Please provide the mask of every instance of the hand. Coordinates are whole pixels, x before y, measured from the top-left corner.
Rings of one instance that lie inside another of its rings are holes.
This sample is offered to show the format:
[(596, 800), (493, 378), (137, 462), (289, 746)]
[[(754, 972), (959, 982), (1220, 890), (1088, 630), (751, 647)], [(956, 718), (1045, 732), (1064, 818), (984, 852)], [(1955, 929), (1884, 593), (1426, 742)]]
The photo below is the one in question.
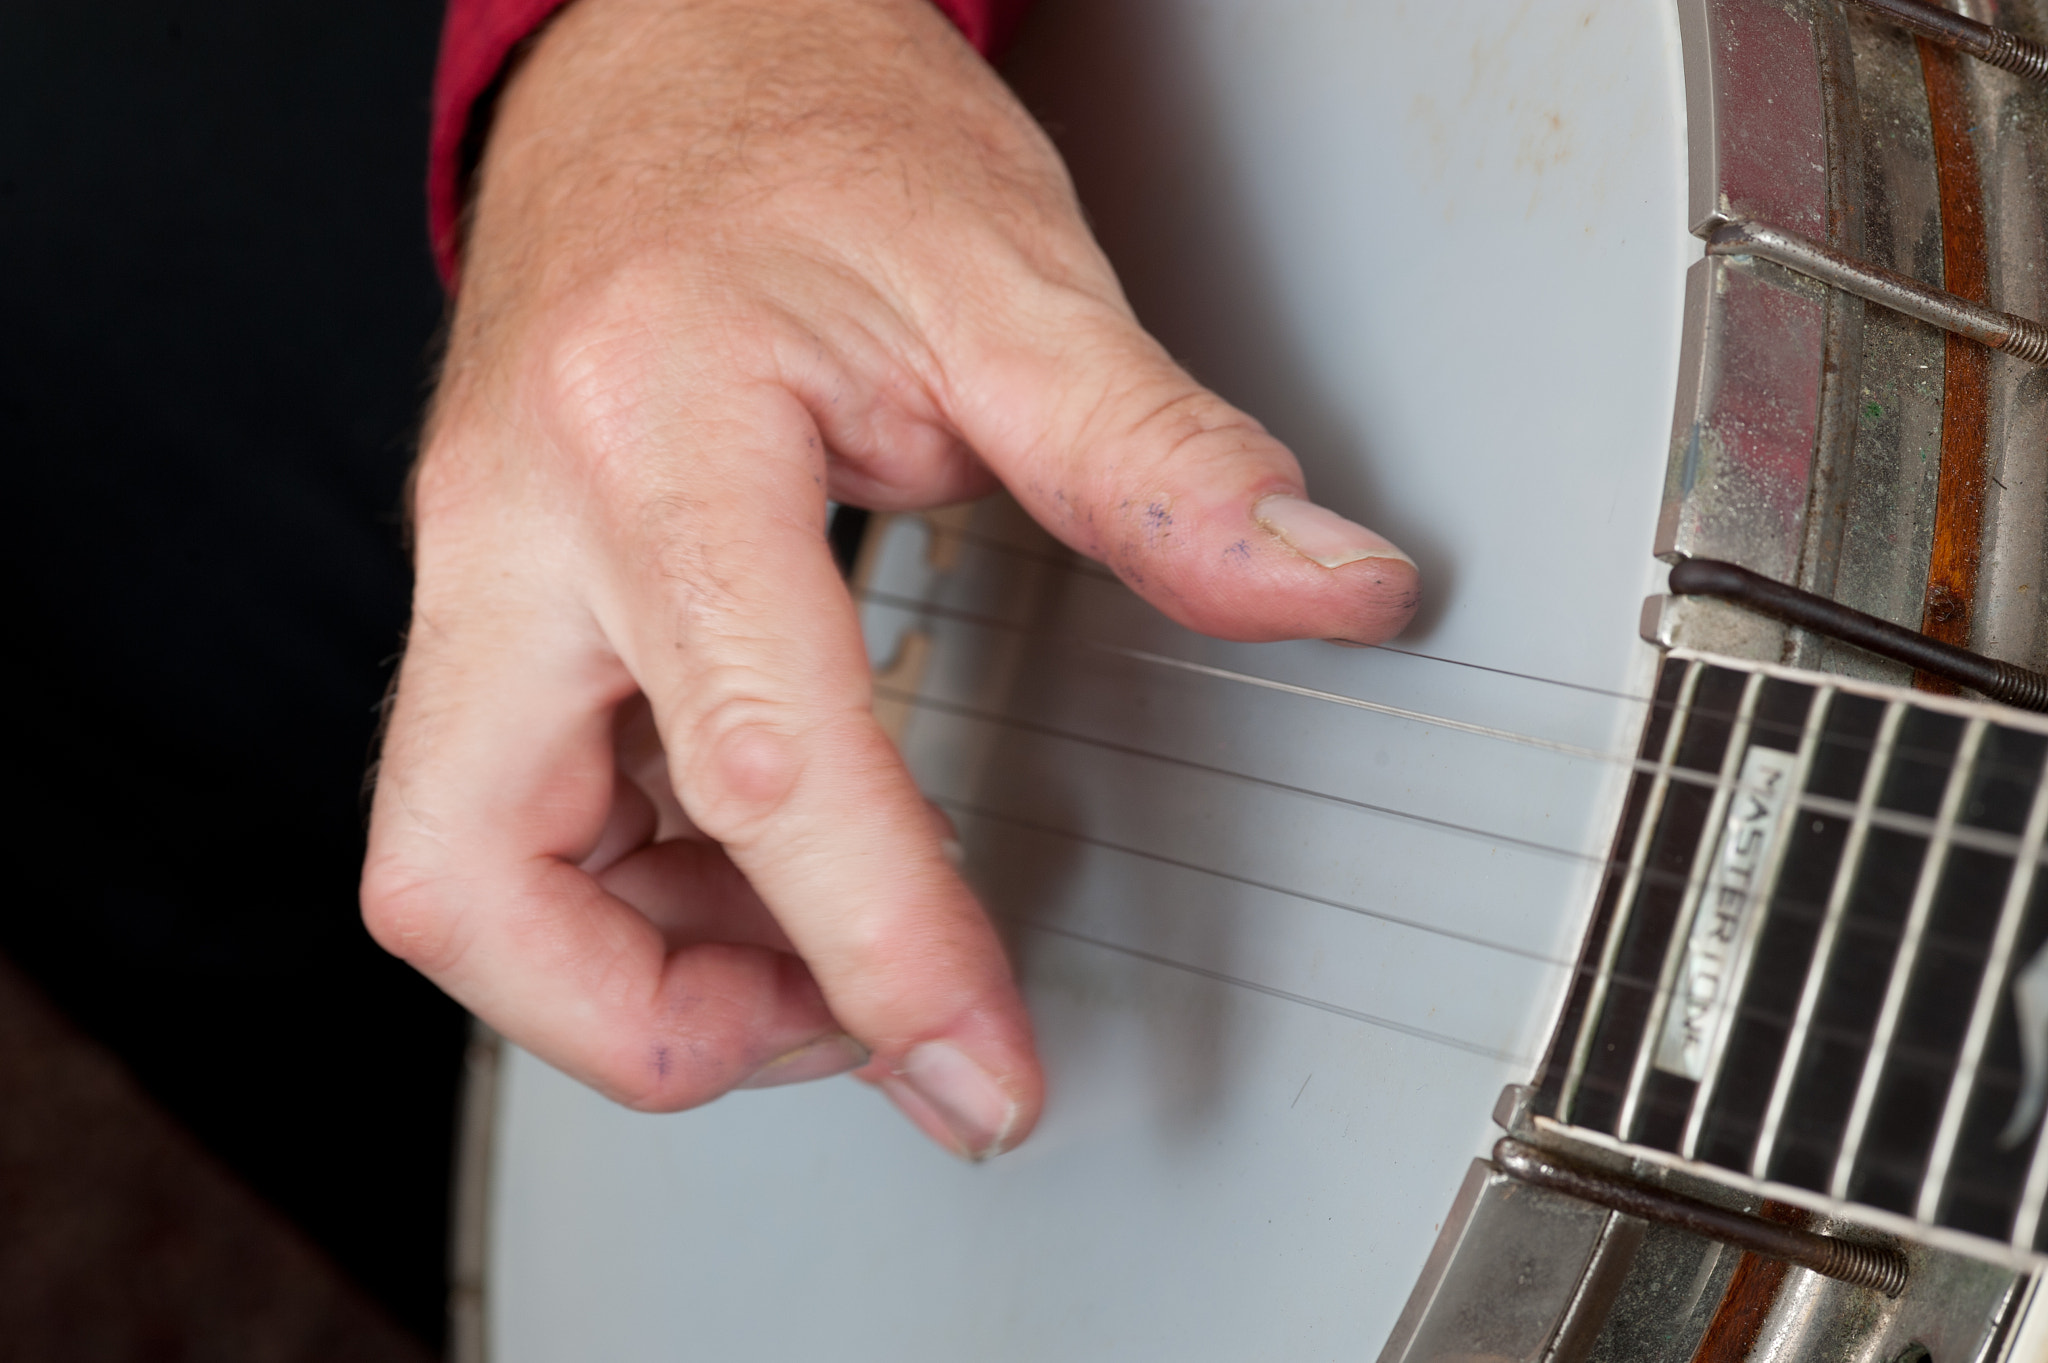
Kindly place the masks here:
[(1297, 462), (1255, 422), (1197, 386), (1138, 326), (1082, 220), (1057, 153), (1001, 84), (925, 0), (576, 0), (545, 33), (505, 89), (484, 159), (445, 369), (415, 483), (418, 593), (376, 791), (363, 897), (370, 931), (511, 1039), (627, 1105), (673, 1111), (742, 1088), (859, 1069), (939, 1143), (976, 1159), (1012, 1147), (1037, 1120), (1044, 1082), (999, 940), (940, 847), (945, 832), (872, 717), (865, 649), (824, 539), (826, 496), (885, 510), (953, 503), (1003, 484), (1051, 531), (1187, 626), (1234, 639), (1390, 637), (1416, 602), (1414, 567), (1383, 539), (1307, 502)]

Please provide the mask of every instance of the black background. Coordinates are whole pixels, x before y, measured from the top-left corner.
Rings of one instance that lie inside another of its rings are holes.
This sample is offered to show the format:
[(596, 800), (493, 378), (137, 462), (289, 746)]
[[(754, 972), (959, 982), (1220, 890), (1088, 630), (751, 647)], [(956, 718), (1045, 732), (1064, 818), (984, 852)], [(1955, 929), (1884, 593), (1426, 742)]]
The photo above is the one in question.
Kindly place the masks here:
[(116, 1049), (152, 1093), (424, 1339), (440, 1339), (453, 1104), (465, 1023), (458, 1009), (368, 941), (356, 913), (362, 774), (409, 590), (397, 512), (443, 303), (426, 252), (423, 200), (427, 102), (441, 6), (433, 0), (7, 0), (0, 8), (0, 452), (4, 452), (11, 816), (0, 943), (84, 1028)]

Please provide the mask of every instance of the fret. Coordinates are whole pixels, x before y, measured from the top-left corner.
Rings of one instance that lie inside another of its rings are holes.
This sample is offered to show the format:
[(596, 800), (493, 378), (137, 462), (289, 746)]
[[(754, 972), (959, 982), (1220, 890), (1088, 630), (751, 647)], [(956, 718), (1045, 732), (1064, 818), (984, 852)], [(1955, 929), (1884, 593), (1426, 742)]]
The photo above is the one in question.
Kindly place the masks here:
[(1778, 878), (1792, 843), (1791, 826), (1803, 813), (1799, 797), (1808, 781), (1835, 693), (1834, 688), (1822, 686), (1813, 697), (1787, 782), (1788, 796), (1777, 818), (1769, 859), (1760, 870), (1748, 893), (1753, 897), (1752, 913), (1737, 946), (1727, 994), (1729, 1013), (1713, 1031), (1707, 1059), (1693, 1099), (1679, 1153), (1687, 1159), (1695, 1158), (1715, 1092), (1719, 1087), (1729, 1044), (1735, 1032), (1733, 1013), (1745, 991), (1756, 946), (1762, 939)]
[(2039, 776), (2022, 837), (2021, 850), (2013, 869), (1972, 1011), (1957, 1069), (1949, 1089), (1927, 1169), (1920, 1188), (1915, 1215), (1933, 1223), (1940, 1214), (1968, 1100), (1974, 1086), (2012, 962), (2013, 952), (2034, 883), (2044, 840), (2048, 840), (2048, 770)]
[[(2035, 847), (2029, 853), (2022, 836), (1959, 825), (1947, 831), (1949, 846), (2011, 857), (2027, 856), (2036, 862), (2048, 857), (2048, 849)], [(1939, 829), (1936, 818), (1899, 811), (1878, 809), (1870, 812), (1870, 825), (1875, 829), (1931, 839)], [(1852, 818), (1857, 810), (1853, 803), (1825, 797), (1807, 796), (1800, 801), (1802, 810), (1834, 818)]]
[[(2029, 855), (2036, 861), (2048, 861), (2048, 848), (2036, 848), (2028, 853), (2021, 835), (1959, 825), (1942, 831), (1936, 817), (1904, 811), (1875, 808), (1863, 812), (1872, 829), (1931, 839), (1939, 830), (1944, 832), (1951, 846), (2010, 857)], [(1741, 788), (1741, 781), (1661, 763), (1638, 761), (1635, 765), (1638, 771), (1667, 779), (1671, 782), (1716, 791)], [(1857, 802), (1803, 792), (1796, 800), (1800, 812), (1849, 821), (1860, 816)]]
[(1969, 721), (1946, 781), (1935, 827), (1926, 849), (1872, 1041), (1861, 1075), (1829, 1189), (1834, 1197), (1847, 1198), (1883, 1070), (1889, 1054), (1936, 891), (1947, 863), (1949, 847), (1977, 753), (1986, 733), (1987, 721), (1981, 717)]
[(1612, 978), (1623, 935), (1643, 877), (1653, 839), (1671, 784), (1675, 763), (1705, 664), (1695, 661), (1688, 663), (1636, 832), (1619, 893), (1602, 943), (1601, 952), (1556, 1109), (1562, 1114), (1571, 1114), (1582, 1082)]
[(1891, 753), (1908, 708), (1904, 702), (1894, 700), (1886, 707), (1851, 817), (1851, 822), (1823, 914), (1822, 922), (1749, 1169), (1757, 1179), (1766, 1177), (1826, 977), (1826, 968), (1833, 951), (1871, 826), (1871, 816), (1890, 764)]
[(1690, 925), (1697, 908), (1744, 754), (1764, 679), (1760, 673), (1750, 673), (1746, 679), (1709, 808), (1666, 948), (1641, 1045), (1637, 1046), (1616, 1126), (1617, 1133), (1630, 1139), (1640, 1113), (1645, 1088), (1670, 1007), (1676, 979), (1690, 935)]

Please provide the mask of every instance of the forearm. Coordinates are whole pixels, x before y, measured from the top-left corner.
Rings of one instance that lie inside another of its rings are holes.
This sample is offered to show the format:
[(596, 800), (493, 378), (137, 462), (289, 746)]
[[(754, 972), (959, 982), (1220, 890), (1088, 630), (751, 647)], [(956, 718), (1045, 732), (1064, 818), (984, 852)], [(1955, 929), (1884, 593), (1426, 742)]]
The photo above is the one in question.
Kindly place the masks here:
[[(460, 251), (460, 223), (470, 177), (495, 111), (495, 96), (515, 52), (570, 0), (451, 0), (446, 13), (434, 89), (428, 184), (430, 238), (445, 282), (454, 283)], [(984, 56), (1000, 52), (1032, 0), (931, 0)]]

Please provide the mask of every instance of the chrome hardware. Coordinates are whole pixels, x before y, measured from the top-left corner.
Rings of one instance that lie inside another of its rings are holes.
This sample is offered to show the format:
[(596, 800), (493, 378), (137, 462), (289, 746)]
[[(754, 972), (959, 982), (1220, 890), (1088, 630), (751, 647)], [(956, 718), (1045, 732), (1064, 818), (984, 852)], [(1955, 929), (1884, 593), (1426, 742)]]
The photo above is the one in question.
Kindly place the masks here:
[(1880, 267), (1858, 261), (1795, 232), (1754, 222), (1736, 221), (1717, 226), (1708, 238), (1706, 251), (1713, 256), (1733, 257), (1748, 256), (1766, 260), (1833, 287), (2038, 365), (2048, 366), (2048, 325), (1993, 309)]
[(1850, 0), (1856, 6), (1914, 33), (1998, 68), (2041, 82), (2048, 82), (2048, 47), (1919, 0)]
[(1493, 1150), (1494, 1163), (1521, 1182), (1560, 1192), (1630, 1216), (1684, 1230), (1897, 1298), (1905, 1290), (1908, 1276), (1907, 1259), (1895, 1249), (1851, 1242), (1722, 1208), (1643, 1183), (1562, 1161), (1510, 1136), (1499, 1139)]

